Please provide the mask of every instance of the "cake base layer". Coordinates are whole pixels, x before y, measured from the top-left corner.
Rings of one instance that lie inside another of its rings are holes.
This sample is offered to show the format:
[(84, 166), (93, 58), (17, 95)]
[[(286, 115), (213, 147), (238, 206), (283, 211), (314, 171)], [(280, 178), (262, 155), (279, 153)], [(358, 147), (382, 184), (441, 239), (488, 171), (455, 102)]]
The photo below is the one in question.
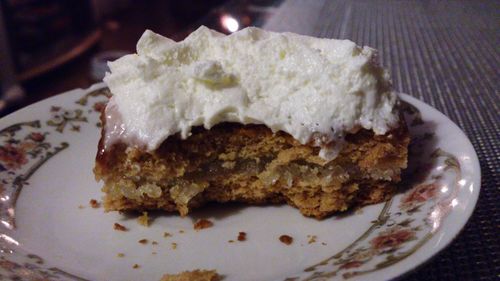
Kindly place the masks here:
[(194, 129), (191, 136), (184, 140), (176, 136), (170, 137), (155, 151), (149, 152), (120, 143), (104, 151), (101, 140), (94, 171), (97, 180), (104, 180), (104, 206), (107, 211), (150, 210), (160, 209), (187, 215), (191, 209), (202, 206), (205, 202), (243, 202), (253, 204), (278, 203), (285, 202), (299, 209), (303, 215), (322, 218), (338, 211), (344, 211), (353, 206), (376, 203), (386, 200), (395, 193), (402, 169), (406, 168), (409, 137), (404, 124), (384, 135), (375, 135), (372, 131), (363, 130), (347, 135), (342, 150), (334, 160), (327, 162), (318, 156), (319, 148), (301, 144), (284, 132), (274, 133), (264, 125), (243, 125), (231, 123), (222, 123), (208, 130), (199, 127)]

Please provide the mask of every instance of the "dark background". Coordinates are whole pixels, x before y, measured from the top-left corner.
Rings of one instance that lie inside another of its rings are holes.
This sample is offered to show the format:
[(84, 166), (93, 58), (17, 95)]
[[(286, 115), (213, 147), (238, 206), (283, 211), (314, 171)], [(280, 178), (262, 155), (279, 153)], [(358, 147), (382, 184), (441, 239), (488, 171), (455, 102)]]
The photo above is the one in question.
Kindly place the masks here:
[[(221, 24), (221, 17), (228, 14), (238, 20), (240, 28), (251, 25), (258, 25), (268, 14), (264, 9), (278, 5), (281, 1), (262, 0), (258, 1), (230, 1), (220, 0), (198, 1), (194, 0), (180, 1), (168, 0), (164, 1), (156, 0), (141, 1), (134, 0), (0, 0), (3, 18), (0, 18), (0, 42), (6, 43), (7, 47), (0, 48), (0, 83), (3, 95), (1, 99), (5, 102), (0, 103), (0, 117), (14, 110), (53, 95), (76, 88), (85, 88), (101, 79), (92, 75), (92, 60), (98, 57), (106, 57), (108, 50), (120, 54), (135, 52), (135, 44), (146, 28), (176, 40), (181, 40), (201, 24), (226, 33), (231, 32)], [(22, 86), (23, 94), (5, 94), (14, 85)], [(107, 57), (114, 60), (114, 56)]]

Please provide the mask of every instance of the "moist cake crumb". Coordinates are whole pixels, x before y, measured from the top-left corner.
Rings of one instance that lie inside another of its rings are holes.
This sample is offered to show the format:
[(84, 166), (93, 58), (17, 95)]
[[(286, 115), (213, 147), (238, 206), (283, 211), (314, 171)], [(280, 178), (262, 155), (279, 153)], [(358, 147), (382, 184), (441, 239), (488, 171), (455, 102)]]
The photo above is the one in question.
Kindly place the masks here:
[(171, 247), (173, 250), (177, 249), (178, 244), (174, 242), (171, 243)]
[(237, 239), (239, 241), (246, 241), (246, 233), (244, 232), (239, 232)]
[[(296, 207), (305, 215), (320, 219), (339, 211), (344, 211), (355, 206), (377, 203), (389, 199), (396, 191), (396, 184), (400, 179), (401, 170), (406, 167), (408, 136), (405, 124), (385, 135), (377, 135), (365, 129), (346, 136), (346, 143), (335, 160), (326, 163), (316, 155), (316, 148), (299, 143), (290, 136), (282, 132), (273, 133), (270, 129), (260, 125), (246, 125), (225, 123), (213, 127), (209, 130), (196, 127), (189, 139), (183, 140), (175, 136), (167, 139), (158, 150), (149, 152), (119, 143), (98, 156), (95, 169), (97, 177), (109, 179), (104, 188), (106, 194), (103, 204), (106, 211), (115, 210), (162, 209), (169, 212), (179, 211), (181, 215), (187, 215), (191, 210), (213, 201), (225, 202), (232, 201), (246, 202), (252, 204), (275, 203), (288, 203)], [(214, 159), (218, 154), (236, 152), (236, 167), (228, 171), (220, 167), (221, 161)], [(147, 191), (156, 198), (137, 195)], [(142, 174), (144, 170), (151, 171), (151, 177)], [(217, 172), (207, 172), (209, 168)], [(214, 156), (207, 157), (207, 152)], [(200, 178), (196, 182), (193, 177)], [(140, 167), (139, 171), (133, 167)]]
[(138, 243), (143, 244), (147, 244), (148, 243), (148, 239), (142, 239), (138, 241)]
[(173, 235), (168, 232), (164, 232), (163, 235), (163, 237), (168, 238), (166, 237), (170, 237)]
[(194, 224), (193, 228), (196, 230), (201, 230), (207, 228), (209, 228), (213, 226), (213, 222), (209, 220), (205, 219), (200, 219)]
[(236, 166), (236, 162), (234, 161), (226, 161), (224, 162), (220, 165), (224, 168), (228, 169), (232, 169)]
[(96, 199), (92, 199), (89, 201), (89, 205), (93, 208), (99, 208), (100, 206), (100, 201), (99, 203)]
[(121, 231), (128, 231), (128, 229), (124, 226), (118, 223), (114, 223), (113, 228), (114, 230)]
[(293, 238), (291, 236), (287, 235), (281, 235), (279, 238), (279, 240), (283, 243), (287, 245), (289, 245), (293, 243)]
[(142, 215), (138, 217), (139, 218), (137, 220), (139, 224), (144, 226), (149, 227), (150, 221), (149, 216), (148, 218), (148, 213), (146, 212), (142, 212)]
[(221, 276), (215, 271), (217, 270), (201, 270), (197, 269), (193, 271), (186, 271), (176, 274), (165, 274), (160, 281), (218, 281), (222, 280)]
[(135, 264), (133, 265), (133, 269), (138, 269), (140, 266), (141, 265)]

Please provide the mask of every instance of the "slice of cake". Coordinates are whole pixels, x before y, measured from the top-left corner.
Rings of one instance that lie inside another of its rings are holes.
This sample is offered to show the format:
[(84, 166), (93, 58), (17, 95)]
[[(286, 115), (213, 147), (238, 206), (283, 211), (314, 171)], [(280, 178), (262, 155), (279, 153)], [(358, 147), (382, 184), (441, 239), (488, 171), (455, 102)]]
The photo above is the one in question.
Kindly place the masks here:
[(322, 39), (287, 33), (274, 33), (255, 28), (247, 28), (227, 36), (201, 26), (183, 41), (176, 42), (147, 30), (137, 44), (137, 54), (128, 55), (108, 64), (111, 70), (104, 79), (113, 95), (101, 116), (103, 127), (94, 170), (96, 178), (104, 181), (104, 206), (106, 210), (146, 210), (161, 209), (186, 215), (192, 209), (210, 201), (223, 202), (235, 201), (256, 204), (285, 202), (297, 208), (305, 215), (320, 218), (353, 206), (382, 202), (393, 195), (402, 170), (406, 167), (409, 138), (406, 126), (398, 110), (396, 93), (392, 90), (387, 72), (378, 64), (375, 51), (367, 47), (359, 47), (347, 40)]

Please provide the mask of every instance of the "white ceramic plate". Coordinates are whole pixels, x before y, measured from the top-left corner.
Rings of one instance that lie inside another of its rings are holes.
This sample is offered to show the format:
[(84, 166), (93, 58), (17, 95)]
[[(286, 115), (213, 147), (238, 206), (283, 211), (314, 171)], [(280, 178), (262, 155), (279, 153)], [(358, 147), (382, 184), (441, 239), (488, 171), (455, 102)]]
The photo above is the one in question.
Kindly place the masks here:
[[(115, 212), (107, 213), (89, 206), (89, 199), (101, 197), (100, 184), (95, 182), (92, 171), (100, 131), (97, 112), (107, 99), (104, 85), (98, 84), (86, 90), (74, 90), (29, 106), (0, 120), (0, 249), (0, 280), (159, 280), (163, 274), (196, 269), (215, 269), (228, 280), (384, 280), (396, 277), (417, 267), (448, 245), (463, 227), (473, 211), (480, 190), (480, 169), (474, 149), (462, 131), (446, 117), (431, 107), (406, 95), (402, 95), (405, 112), (413, 139), (411, 164), (404, 190), (389, 202), (365, 207), (357, 211), (339, 215), (320, 221), (302, 216), (296, 209), (286, 206), (252, 206), (230, 205), (205, 207), (184, 218), (170, 214), (156, 214), (150, 227), (143, 227), (132, 217), (127, 217)], [(206, 217), (214, 222), (214, 227), (198, 231), (193, 231), (193, 221)], [(277, 239), (284, 233), (294, 238), (293, 243), (287, 246)], [(130, 229), (126, 232), (112, 230), (115, 221)], [(247, 240), (239, 243), (236, 239), (240, 231), (247, 232)], [(148, 245), (137, 243), (142, 238), (149, 239)], [(163, 237), (164, 232), (169, 232), (172, 237)]]

